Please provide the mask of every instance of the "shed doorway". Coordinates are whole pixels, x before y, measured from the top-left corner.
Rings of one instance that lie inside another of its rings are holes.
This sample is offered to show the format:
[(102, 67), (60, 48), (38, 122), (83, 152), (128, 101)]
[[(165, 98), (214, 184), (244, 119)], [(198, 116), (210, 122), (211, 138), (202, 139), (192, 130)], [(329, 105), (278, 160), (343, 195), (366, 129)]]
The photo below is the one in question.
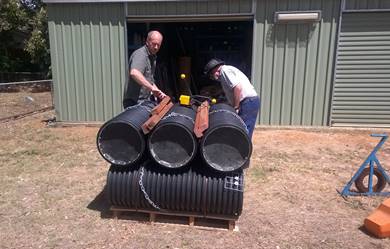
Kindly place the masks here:
[[(144, 45), (148, 30), (158, 30), (163, 34), (164, 38), (161, 48), (158, 54), (157, 67), (155, 76), (156, 82), (160, 89), (177, 101), (181, 94), (192, 95), (202, 95), (216, 98), (220, 103), (225, 101), (224, 95), (219, 83), (214, 81), (203, 75), (203, 68), (210, 58), (218, 58), (224, 60), (227, 64), (235, 66), (245, 73), (250, 80), (251, 76), (252, 56), (253, 26), (253, 21), (215, 21), (211, 22), (167, 22), (159, 23), (155, 22), (147, 23), (142, 23), (128, 22), (127, 27), (128, 49), (128, 58), (134, 50)], [(185, 73), (185, 78), (180, 77)]]

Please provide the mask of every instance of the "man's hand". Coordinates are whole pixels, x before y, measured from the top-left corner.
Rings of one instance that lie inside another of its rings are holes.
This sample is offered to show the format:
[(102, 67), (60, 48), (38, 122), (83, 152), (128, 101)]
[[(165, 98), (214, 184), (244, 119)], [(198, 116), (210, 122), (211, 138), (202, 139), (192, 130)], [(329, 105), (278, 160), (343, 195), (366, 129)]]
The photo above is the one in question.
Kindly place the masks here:
[(238, 114), (239, 111), (240, 103), (242, 92), (242, 86), (240, 83), (236, 85), (233, 90), (234, 100), (233, 98), (234, 104), (234, 108)]
[(153, 85), (151, 90), (152, 94), (160, 100), (161, 100), (167, 95), (164, 93), (159, 89), (158, 88), (156, 85)]
[(151, 93), (156, 97), (161, 100), (162, 99), (167, 95), (161, 91), (157, 86), (151, 83), (147, 80), (146, 79), (140, 71), (136, 69), (131, 69), (130, 72), (130, 76), (141, 86), (147, 88), (145, 89), (150, 89)]

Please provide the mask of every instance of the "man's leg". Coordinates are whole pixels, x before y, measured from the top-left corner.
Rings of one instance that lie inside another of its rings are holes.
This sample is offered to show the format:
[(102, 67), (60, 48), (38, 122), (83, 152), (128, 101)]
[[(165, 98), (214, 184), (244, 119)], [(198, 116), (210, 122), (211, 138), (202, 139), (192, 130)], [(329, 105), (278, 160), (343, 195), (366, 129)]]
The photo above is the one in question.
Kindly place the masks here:
[(256, 123), (256, 121), (260, 106), (260, 102), (259, 97), (251, 97), (243, 100), (240, 104), (240, 109), (238, 114), (242, 119), (246, 125), (247, 127), (249, 137), (252, 139), (253, 130), (254, 130)]

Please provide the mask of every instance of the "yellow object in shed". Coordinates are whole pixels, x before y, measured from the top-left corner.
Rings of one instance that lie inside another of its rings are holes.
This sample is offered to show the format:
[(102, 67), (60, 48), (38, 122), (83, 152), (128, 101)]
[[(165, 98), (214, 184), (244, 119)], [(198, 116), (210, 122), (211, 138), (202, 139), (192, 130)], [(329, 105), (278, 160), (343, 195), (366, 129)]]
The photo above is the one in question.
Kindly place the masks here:
[(180, 95), (179, 100), (181, 105), (190, 105), (190, 96), (186, 95)]

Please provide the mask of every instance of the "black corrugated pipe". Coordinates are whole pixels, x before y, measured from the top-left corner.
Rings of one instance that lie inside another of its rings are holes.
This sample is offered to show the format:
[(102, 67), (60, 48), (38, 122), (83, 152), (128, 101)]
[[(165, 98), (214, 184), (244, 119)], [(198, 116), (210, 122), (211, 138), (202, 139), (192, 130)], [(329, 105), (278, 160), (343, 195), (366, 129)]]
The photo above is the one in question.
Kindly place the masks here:
[(135, 210), (148, 210), (164, 212), (173, 212), (187, 214), (202, 215), (206, 217), (234, 218), (238, 218), (242, 211), (243, 201), (243, 182), (244, 176), (242, 170), (231, 173), (217, 174), (206, 167), (192, 163), (190, 169), (184, 170), (179, 169), (174, 171), (162, 167), (158, 167), (149, 162), (138, 167), (134, 167), (130, 169), (123, 169), (113, 166), (109, 170), (107, 178), (107, 197), (110, 204), (117, 207), (127, 208)]
[(151, 111), (155, 105), (153, 102), (148, 101), (141, 104), (129, 107), (121, 113), (104, 124), (100, 129), (97, 136), (97, 147), (102, 157), (112, 164), (121, 165), (130, 165), (139, 161), (142, 157), (145, 150), (145, 138), (142, 129), (142, 125), (149, 117)]
[(153, 159), (159, 164), (168, 168), (178, 168), (189, 164), (196, 154), (198, 142), (193, 132), (196, 113), (192, 108), (181, 106), (177, 104), (172, 107), (172, 108), (161, 120), (150, 134), (148, 141), (148, 148)]
[(202, 139), (200, 145), (200, 153), (207, 165), (219, 171), (228, 172), (233, 171), (240, 168), (248, 163), (252, 152), (252, 144), (247, 132), (245, 124), (232, 107), (226, 104), (219, 104), (211, 105), (209, 113), (209, 126)]

